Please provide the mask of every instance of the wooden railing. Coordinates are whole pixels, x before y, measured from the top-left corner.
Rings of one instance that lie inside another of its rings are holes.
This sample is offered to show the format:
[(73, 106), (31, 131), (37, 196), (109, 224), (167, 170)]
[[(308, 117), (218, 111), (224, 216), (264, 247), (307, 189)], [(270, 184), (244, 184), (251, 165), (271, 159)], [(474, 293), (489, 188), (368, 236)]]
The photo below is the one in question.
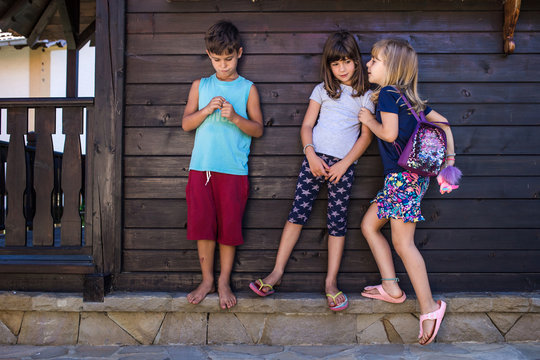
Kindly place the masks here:
[[(3, 231), (0, 247), (0, 272), (26, 272), (30, 271), (68, 273), (93, 273), (91, 241), (84, 238), (85, 197), (85, 161), (81, 151), (80, 136), (83, 132), (83, 118), (85, 111), (93, 106), (93, 98), (50, 98), (46, 99), (0, 99), (0, 109), (7, 109), (7, 116), (1, 118), (6, 122), (7, 132), (10, 136), (9, 143), (0, 144), (1, 165), (0, 184), (0, 226)], [(65, 136), (63, 153), (54, 153), (53, 148), (52, 136), (56, 128), (56, 111), (62, 109), (62, 132)], [(35, 117), (35, 131), (29, 134), (27, 130), (29, 109), (34, 109)]]
[[(32, 233), (33, 227), (33, 221), (36, 211), (36, 191), (34, 185), (34, 172), (36, 151), (35, 140), (35, 132), (27, 133), (27, 144), (25, 147), (25, 184), (24, 201), (23, 208), (27, 229), (27, 244), (33, 245)], [(54, 175), (51, 209), (51, 213), (55, 227), (60, 227), (63, 208), (61, 185), (62, 164), (63, 152), (53, 152), (53, 177)], [(5, 198), (7, 194), (6, 189), (5, 173), (9, 142), (0, 140), (0, 169), (5, 176), (0, 175), (0, 232), (0, 247), (5, 246), (5, 223), (6, 213)], [(81, 214), (84, 222), (84, 191), (81, 194), (82, 199)], [(59, 231), (55, 231), (55, 242), (54, 246), (59, 246)], [(84, 176), (85, 156), (82, 154), (83, 184), (84, 189)]]

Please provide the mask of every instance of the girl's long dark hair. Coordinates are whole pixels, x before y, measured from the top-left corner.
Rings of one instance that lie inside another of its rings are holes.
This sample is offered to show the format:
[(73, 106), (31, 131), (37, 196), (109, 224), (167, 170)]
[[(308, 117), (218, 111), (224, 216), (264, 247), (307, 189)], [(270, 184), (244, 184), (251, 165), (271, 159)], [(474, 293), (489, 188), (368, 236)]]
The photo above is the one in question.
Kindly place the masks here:
[(334, 99), (339, 99), (341, 92), (340, 81), (333, 76), (330, 64), (335, 61), (342, 60), (347, 58), (352, 60), (355, 64), (355, 70), (352, 79), (353, 96), (357, 97), (363, 95), (369, 88), (366, 69), (362, 62), (360, 50), (356, 41), (353, 35), (346, 31), (340, 31), (330, 35), (324, 46), (321, 67), (321, 74), (324, 80), (325, 88), (329, 96)]

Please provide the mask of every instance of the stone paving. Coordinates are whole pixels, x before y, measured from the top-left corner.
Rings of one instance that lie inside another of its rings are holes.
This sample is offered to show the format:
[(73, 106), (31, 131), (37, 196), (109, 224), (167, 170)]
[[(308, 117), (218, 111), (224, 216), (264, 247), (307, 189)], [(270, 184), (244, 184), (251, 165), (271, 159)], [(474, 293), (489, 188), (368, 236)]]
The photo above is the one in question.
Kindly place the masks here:
[(240, 360), (248, 359), (293, 360), (329, 359), (350, 360), (388, 360), (392, 359), (409, 360), (468, 360), (540, 360), (540, 342), (486, 344), (481, 343), (430, 344), (429, 346), (393, 344), (379, 345), (278, 346), (256, 345), (177, 346), (90, 346), (86, 345), (72, 346), (37, 346), (15, 345), (0, 345), (0, 359), (30, 360), (35, 359), (80, 359), (91, 360), (95, 359), (130, 360)]

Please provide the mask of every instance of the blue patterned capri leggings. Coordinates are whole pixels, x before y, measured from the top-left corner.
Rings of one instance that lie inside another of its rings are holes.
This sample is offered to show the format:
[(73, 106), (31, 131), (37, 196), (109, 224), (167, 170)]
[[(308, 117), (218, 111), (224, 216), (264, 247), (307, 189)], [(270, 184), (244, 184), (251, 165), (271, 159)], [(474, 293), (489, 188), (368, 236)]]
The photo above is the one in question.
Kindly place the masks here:
[[(317, 196), (323, 184), (327, 182), (328, 191), (327, 225), (330, 236), (345, 236), (347, 229), (347, 213), (351, 190), (354, 177), (354, 164), (350, 166), (337, 184), (330, 183), (322, 176), (316, 177), (312, 174), (306, 157), (305, 157), (298, 177), (294, 201), (288, 217), (289, 222), (296, 224), (304, 225), (307, 221), (312, 210), (313, 203)], [(341, 159), (333, 157), (317, 153), (330, 167)]]

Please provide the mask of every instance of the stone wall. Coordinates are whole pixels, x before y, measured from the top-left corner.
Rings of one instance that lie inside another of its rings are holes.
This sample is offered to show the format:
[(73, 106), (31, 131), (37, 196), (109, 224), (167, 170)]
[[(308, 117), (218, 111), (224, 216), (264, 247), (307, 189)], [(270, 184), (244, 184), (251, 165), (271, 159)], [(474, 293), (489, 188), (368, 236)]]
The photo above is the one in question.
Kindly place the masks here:
[[(249, 294), (240, 294), (237, 306), (232, 311), (219, 310), (217, 294), (210, 295), (198, 306), (187, 303), (185, 293), (118, 293), (107, 296), (104, 303), (83, 303), (80, 294), (0, 292), (0, 344), (64, 345), (79, 344), (102, 345), (165, 344), (264, 344), (275, 345), (415, 343), (418, 335), (418, 304), (414, 299), (395, 305), (351, 295), (349, 308), (341, 313), (330, 312), (323, 296), (314, 294), (278, 294), (262, 299)], [(495, 342), (538, 341), (540, 337), (540, 293), (512, 294), (478, 294), (452, 294), (437, 296), (448, 303), (447, 314), (437, 338), (437, 342)]]

